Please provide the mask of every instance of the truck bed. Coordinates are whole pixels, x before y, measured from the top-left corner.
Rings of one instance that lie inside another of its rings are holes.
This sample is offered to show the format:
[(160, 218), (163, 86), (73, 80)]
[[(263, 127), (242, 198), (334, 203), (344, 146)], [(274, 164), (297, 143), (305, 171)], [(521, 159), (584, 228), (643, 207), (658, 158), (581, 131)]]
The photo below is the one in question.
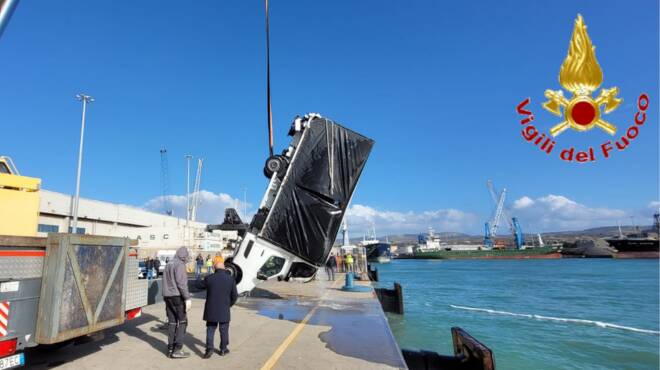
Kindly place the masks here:
[[(124, 322), (124, 313), (145, 306), (147, 302), (147, 280), (138, 280), (138, 262), (136, 250), (128, 246), (135, 244), (121, 238), (87, 235), (63, 234), (49, 234), (48, 238), (0, 235), (0, 306), (0, 341), (15, 338), (17, 352), (32, 346), (56, 343)], [(75, 325), (68, 323), (72, 318), (76, 318)], [(107, 281), (113, 281), (113, 285), (106, 287)], [(78, 300), (70, 299), (69, 295), (76, 296)], [(107, 254), (112, 247), (114, 252)]]

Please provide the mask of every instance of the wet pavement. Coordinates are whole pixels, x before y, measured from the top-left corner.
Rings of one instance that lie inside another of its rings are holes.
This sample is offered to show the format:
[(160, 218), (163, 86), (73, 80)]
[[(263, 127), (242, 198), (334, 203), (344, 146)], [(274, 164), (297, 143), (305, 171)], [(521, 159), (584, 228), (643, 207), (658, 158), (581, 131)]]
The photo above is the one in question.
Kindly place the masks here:
[(165, 331), (161, 329), (165, 316), (163, 303), (145, 307), (142, 317), (106, 331), (101, 335), (71, 344), (59, 349), (31, 349), (26, 354), (27, 364), (32, 368), (82, 369), (133, 368), (167, 369), (172, 368), (215, 368), (219, 366), (235, 369), (258, 369), (271, 367), (277, 369), (374, 369), (405, 368), (405, 364), (374, 292), (341, 292), (341, 282), (314, 281), (310, 283), (280, 282), (265, 282), (248, 297), (242, 297), (232, 311), (232, 322), (230, 328), (230, 355), (223, 357), (215, 356), (207, 360), (201, 358), (204, 351), (205, 325), (201, 318), (204, 304), (204, 292), (195, 293), (193, 308), (189, 313), (189, 326), (184, 349), (191, 353), (191, 358), (180, 360), (167, 359), (165, 355), (167, 338)]

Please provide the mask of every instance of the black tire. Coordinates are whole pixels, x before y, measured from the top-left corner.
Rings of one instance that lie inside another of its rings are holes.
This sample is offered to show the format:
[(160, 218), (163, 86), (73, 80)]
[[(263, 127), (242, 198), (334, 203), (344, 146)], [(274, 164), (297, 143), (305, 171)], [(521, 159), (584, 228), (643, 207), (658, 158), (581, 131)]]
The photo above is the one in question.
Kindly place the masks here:
[(265, 166), (264, 165), (263, 173), (266, 178), (270, 179), (272, 177), (273, 173), (267, 170), (269, 169)]
[(264, 168), (264, 174), (267, 178), (271, 178), (274, 173), (277, 172), (280, 179), (283, 178), (285, 173), (288, 166), (288, 159), (284, 156), (279, 155), (275, 155), (268, 158), (266, 161)]
[(227, 260), (226, 262), (225, 260), (225, 268), (229, 273), (235, 280), (237, 284), (241, 282), (242, 276), (242, 271), (239, 266), (235, 265), (231, 260)]

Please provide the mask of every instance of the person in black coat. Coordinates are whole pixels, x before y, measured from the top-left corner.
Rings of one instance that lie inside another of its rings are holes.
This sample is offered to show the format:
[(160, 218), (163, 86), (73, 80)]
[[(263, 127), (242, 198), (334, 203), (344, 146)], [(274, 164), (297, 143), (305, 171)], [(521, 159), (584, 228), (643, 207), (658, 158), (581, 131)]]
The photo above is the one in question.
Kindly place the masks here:
[(205, 277), (201, 284), (201, 288), (205, 288), (207, 293), (204, 310), (203, 318), (206, 322), (207, 330), (205, 359), (210, 358), (213, 352), (215, 331), (218, 325), (221, 339), (220, 348), (220, 355), (223, 356), (229, 353), (228, 345), (229, 339), (230, 307), (236, 302), (238, 295), (234, 278), (225, 270), (224, 261), (220, 260), (215, 263), (215, 273)]
[(326, 263), (325, 268), (328, 278), (329, 281), (334, 281), (335, 279), (335, 271), (337, 266), (336, 259), (334, 255), (330, 254)]
[(158, 278), (159, 274), (159, 270), (161, 263), (159, 258), (155, 258), (153, 261), (154, 277), (154, 278)]
[(153, 269), (154, 263), (152, 257), (148, 257), (145, 262), (145, 267), (146, 275), (147, 279), (152, 279), (153, 277)]

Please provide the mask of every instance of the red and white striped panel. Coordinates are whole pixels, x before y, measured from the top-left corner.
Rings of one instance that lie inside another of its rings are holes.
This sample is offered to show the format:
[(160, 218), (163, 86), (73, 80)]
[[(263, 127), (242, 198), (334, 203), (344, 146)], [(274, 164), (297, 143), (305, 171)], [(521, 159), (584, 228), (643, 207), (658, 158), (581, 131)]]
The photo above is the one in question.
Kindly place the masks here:
[(8, 327), (8, 320), (10, 309), (10, 302), (0, 302), (0, 337), (5, 336), (7, 335)]

